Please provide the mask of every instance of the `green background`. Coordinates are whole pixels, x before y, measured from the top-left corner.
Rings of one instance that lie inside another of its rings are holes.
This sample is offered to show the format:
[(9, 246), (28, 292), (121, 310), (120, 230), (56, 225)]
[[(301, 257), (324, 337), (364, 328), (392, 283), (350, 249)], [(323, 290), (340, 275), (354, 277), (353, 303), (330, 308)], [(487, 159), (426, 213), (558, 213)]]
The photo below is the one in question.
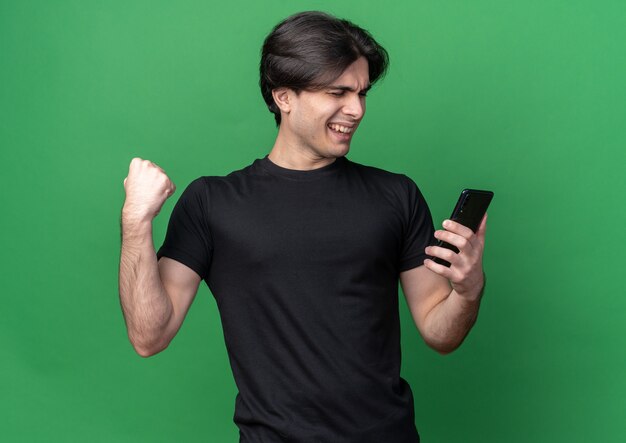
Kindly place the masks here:
[(279, 20), (301, 10), (320, 9), (348, 18), (369, 30), (390, 53), (392, 70), (368, 97), (368, 112), (353, 142), (350, 159), (412, 176), (426, 196), (437, 225), (449, 214), (460, 190), (465, 187), (494, 189), (484, 261), (489, 281), (478, 323), (460, 349), (445, 358), (424, 346), (402, 302), (403, 374), (413, 387), (416, 400), (416, 422), (424, 442), (626, 442), (626, 378), (624, 273), (626, 162), (626, 3), (622, 1), (364, 1), (168, 2), (22, 1), (0, 1), (0, 164), (2, 168), (1, 210), (0, 435), (1, 441), (186, 442), (235, 442), (239, 434), (232, 421), (235, 391), (215, 303), (204, 282), (179, 334), (165, 352), (149, 359), (137, 357), (127, 339), (116, 290), (120, 242), (119, 215), (124, 198), (123, 183), (132, 157), (147, 158), (162, 166), (179, 188), (154, 222), (154, 245), (160, 246), (174, 202), (189, 182), (202, 175), (223, 175), (269, 153), (277, 131), (259, 93), (257, 68), (262, 39)]

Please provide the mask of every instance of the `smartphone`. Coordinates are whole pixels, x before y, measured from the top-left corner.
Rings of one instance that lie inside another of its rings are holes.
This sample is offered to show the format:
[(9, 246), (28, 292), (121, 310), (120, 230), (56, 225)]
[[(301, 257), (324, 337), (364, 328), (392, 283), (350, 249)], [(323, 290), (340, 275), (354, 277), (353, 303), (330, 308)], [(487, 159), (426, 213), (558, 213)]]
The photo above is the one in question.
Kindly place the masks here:
[[(491, 201), (493, 197), (494, 193), (490, 191), (469, 189), (464, 189), (461, 193), (450, 218), (451, 220), (470, 228), (473, 232), (477, 231)], [(446, 248), (458, 253), (459, 249), (449, 243), (439, 240), (437, 246)], [(448, 267), (450, 266), (450, 262), (433, 256), (433, 261)]]

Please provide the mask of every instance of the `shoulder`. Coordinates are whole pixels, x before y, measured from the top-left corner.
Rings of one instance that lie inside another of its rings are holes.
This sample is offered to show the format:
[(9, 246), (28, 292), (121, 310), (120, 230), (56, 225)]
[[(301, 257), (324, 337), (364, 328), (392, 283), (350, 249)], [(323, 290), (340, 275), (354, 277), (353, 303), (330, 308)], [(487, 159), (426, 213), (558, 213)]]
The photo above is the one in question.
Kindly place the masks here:
[(414, 195), (417, 191), (419, 194), (419, 190), (414, 180), (405, 174), (403, 173), (389, 171), (381, 168), (362, 164), (345, 159), (349, 170), (351, 170), (368, 181), (376, 184), (393, 191), (404, 194), (408, 193)]
[(363, 164), (352, 161), (346, 158), (346, 163), (348, 167), (362, 174), (388, 181), (393, 182), (398, 182), (403, 183), (410, 179), (405, 174), (397, 172), (390, 171), (377, 167)]
[(198, 192), (201, 191), (209, 191), (213, 188), (217, 188), (234, 184), (253, 176), (258, 175), (258, 169), (257, 160), (255, 162), (247, 166), (237, 170), (235, 170), (225, 175), (211, 175), (201, 176), (191, 181), (188, 187), (190, 190)]
[(181, 199), (201, 203), (207, 207), (212, 206), (218, 202), (227, 202), (243, 192), (247, 192), (251, 189), (255, 189), (258, 182), (258, 178), (263, 175), (263, 170), (259, 166), (258, 159), (250, 165), (223, 175), (206, 175), (195, 178), (188, 184), (181, 196)]

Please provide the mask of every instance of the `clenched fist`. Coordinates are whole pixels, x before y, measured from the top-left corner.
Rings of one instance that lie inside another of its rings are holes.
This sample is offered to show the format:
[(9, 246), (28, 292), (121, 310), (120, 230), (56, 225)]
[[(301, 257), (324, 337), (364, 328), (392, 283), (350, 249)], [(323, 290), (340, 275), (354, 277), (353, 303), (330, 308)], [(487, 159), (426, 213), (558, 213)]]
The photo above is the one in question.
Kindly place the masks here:
[(139, 158), (133, 158), (130, 164), (128, 175), (124, 180), (124, 185), (126, 196), (122, 213), (123, 220), (138, 222), (151, 221), (157, 216), (168, 197), (174, 194), (176, 188), (164, 171), (158, 166), (150, 161)]

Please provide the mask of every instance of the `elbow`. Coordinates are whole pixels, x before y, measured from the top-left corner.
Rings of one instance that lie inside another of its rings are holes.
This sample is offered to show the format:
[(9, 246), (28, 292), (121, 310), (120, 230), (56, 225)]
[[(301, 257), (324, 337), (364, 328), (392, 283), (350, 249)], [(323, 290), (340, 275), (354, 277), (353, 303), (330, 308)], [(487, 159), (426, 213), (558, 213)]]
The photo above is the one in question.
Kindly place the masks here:
[(155, 355), (166, 349), (170, 343), (164, 342), (147, 343), (134, 339), (130, 338), (131, 343), (136, 353), (143, 358), (147, 358)]
[(421, 331), (424, 342), (432, 349), (442, 355), (447, 355), (457, 350), (463, 343), (468, 333), (463, 334), (459, 331), (443, 331), (436, 329), (425, 328), (425, 329)]
[(444, 356), (450, 354), (455, 351), (459, 347), (457, 346), (439, 346), (437, 347), (431, 346), (432, 350), (433, 349), (441, 355)]
[(455, 351), (458, 347), (441, 347), (437, 348), (432, 348), (441, 355), (444, 356), (450, 354)]
[(159, 350), (142, 347), (137, 346), (133, 346), (136, 353), (140, 356), (144, 358), (147, 358), (157, 354), (161, 351)]
[(441, 355), (447, 355), (453, 352), (459, 348), (461, 344), (460, 342), (453, 342), (447, 341), (435, 340), (429, 339), (431, 340), (425, 340), (426, 344), (432, 349), (439, 353)]

